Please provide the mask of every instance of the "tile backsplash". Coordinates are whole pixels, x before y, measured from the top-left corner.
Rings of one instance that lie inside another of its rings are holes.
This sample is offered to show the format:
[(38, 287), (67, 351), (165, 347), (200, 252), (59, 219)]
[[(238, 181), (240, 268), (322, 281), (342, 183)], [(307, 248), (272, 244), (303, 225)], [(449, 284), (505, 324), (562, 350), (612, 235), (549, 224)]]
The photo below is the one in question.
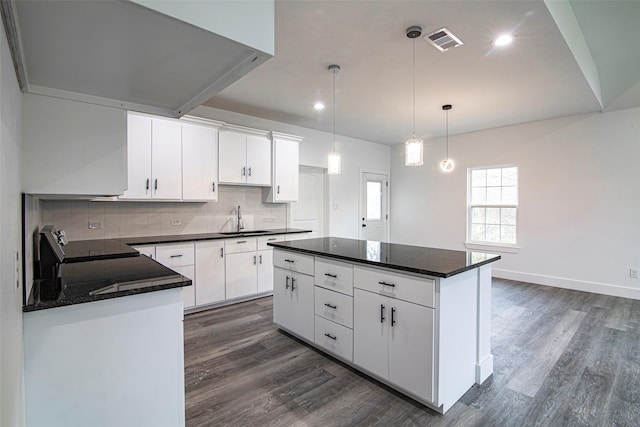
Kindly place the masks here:
[[(269, 229), (287, 227), (288, 204), (262, 203), (262, 189), (258, 187), (220, 186), (219, 187), (218, 201), (202, 203), (188, 202), (105, 202), (57, 200), (40, 200), (43, 224), (52, 224), (65, 230), (69, 240), (79, 240), (144, 236), (203, 233), (235, 230), (236, 223), (236, 209), (239, 204), (246, 229)], [(102, 228), (89, 229), (89, 223), (101, 223)], [(181, 224), (172, 226), (172, 221)]]

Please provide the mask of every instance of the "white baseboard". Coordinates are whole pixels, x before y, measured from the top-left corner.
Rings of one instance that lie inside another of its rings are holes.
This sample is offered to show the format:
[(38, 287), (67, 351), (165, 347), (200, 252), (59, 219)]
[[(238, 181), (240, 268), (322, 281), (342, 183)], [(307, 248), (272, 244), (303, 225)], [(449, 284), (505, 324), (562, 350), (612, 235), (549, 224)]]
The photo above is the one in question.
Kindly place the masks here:
[(640, 300), (640, 288), (631, 288), (602, 283), (590, 282), (564, 278), (558, 277), (519, 272), (493, 268), (492, 273), (493, 277), (524, 282), (554, 287), (581, 291), (595, 293), (612, 296), (628, 298)]

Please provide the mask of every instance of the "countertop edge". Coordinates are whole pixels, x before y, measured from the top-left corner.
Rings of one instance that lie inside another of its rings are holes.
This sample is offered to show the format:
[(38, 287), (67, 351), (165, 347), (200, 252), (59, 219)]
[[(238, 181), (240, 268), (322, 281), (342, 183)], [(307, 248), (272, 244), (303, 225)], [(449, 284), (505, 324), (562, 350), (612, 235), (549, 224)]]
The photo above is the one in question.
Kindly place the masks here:
[(276, 242), (266, 244), (275, 248), (285, 250), (313, 255), (323, 256), (329, 258), (382, 268), (390, 269), (398, 271), (402, 271), (441, 278), (448, 278), (473, 269), (501, 259), (501, 255), (497, 255), (493, 258), (486, 260), (480, 261), (469, 266), (455, 270), (451, 272), (445, 273), (402, 266), (395, 264), (389, 264), (378, 261), (365, 260), (357, 258), (331, 254), (324, 252), (298, 248), (283, 245)]
[(196, 241), (219, 240), (232, 239), (240, 237), (258, 237), (276, 235), (311, 233), (313, 230), (299, 229), (277, 229), (273, 230), (268, 230), (263, 233), (251, 233), (251, 236), (226, 235), (218, 233), (204, 233), (179, 235), (175, 235), (140, 237), (129, 237), (118, 239), (129, 246), (136, 245), (163, 244)]

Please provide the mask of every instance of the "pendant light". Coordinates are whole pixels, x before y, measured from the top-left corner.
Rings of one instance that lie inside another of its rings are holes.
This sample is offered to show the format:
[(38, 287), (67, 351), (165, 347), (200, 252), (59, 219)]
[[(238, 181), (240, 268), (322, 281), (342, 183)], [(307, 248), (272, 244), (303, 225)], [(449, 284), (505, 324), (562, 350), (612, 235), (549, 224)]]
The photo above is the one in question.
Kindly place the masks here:
[(449, 125), (448, 118), (449, 112), (452, 108), (453, 105), (447, 104), (442, 106), (442, 110), (446, 111), (446, 155), (444, 160), (440, 164), (441, 169), (445, 172), (451, 172), (454, 168), (454, 162), (449, 157)]
[(412, 136), (405, 141), (405, 166), (419, 166), (423, 165), (423, 140), (415, 136), (415, 39), (421, 36), (422, 28), (419, 26), (413, 26), (406, 29), (406, 36), (413, 40), (413, 55), (412, 72), (413, 92), (412, 90), (413, 98), (413, 119)]
[(340, 154), (336, 153), (336, 133), (335, 129), (336, 119), (336, 82), (337, 74), (341, 69), (339, 65), (332, 64), (327, 68), (333, 75), (333, 136), (332, 151), (328, 157), (328, 174), (332, 175), (336, 175), (340, 174), (341, 170), (341, 159)]

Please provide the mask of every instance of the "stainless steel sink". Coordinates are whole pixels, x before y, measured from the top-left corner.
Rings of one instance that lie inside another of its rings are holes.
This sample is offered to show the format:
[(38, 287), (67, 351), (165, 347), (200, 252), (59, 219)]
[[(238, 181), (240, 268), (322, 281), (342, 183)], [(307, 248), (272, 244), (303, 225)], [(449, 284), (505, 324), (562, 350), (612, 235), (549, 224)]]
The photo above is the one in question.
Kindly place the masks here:
[(231, 236), (245, 236), (264, 233), (268, 232), (268, 230), (249, 230), (251, 231), (246, 231), (234, 232), (236, 231), (230, 232), (219, 232), (218, 234), (226, 235)]

